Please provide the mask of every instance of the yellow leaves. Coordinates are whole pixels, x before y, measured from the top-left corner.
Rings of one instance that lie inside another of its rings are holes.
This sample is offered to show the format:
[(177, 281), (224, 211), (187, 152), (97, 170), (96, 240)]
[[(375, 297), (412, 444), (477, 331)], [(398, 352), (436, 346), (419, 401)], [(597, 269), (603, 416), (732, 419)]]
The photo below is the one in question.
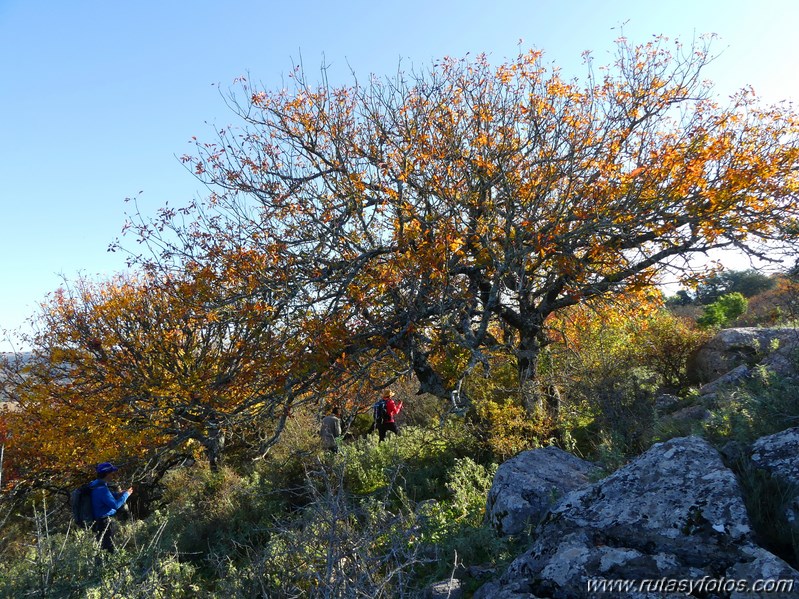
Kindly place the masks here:
[(509, 84), (512, 80), (514, 75), (512, 66), (510, 67), (506, 65), (501, 65), (496, 72), (496, 77), (499, 82), (505, 85)]
[(260, 301), (257, 301), (253, 304), (246, 307), (251, 310), (260, 316), (270, 316), (276, 312), (276, 308), (268, 303)]
[(455, 238), (450, 241), (448, 245), (449, 250), (454, 253), (459, 251), (462, 246), (463, 248), (464, 242), (461, 238)]
[(494, 175), (497, 169), (494, 162), (478, 155), (473, 158), (472, 162), (479, 176), (484, 177), (490, 177)]
[(354, 173), (352, 172), (347, 175), (352, 186), (353, 192), (358, 194), (363, 193), (366, 188), (362, 174), (356, 172)]
[(575, 91), (572, 85), (567, 84), (557, 76), (554, 76), (546, 82), (546, 91), (548, 95), (554, 98), (570, 97)]

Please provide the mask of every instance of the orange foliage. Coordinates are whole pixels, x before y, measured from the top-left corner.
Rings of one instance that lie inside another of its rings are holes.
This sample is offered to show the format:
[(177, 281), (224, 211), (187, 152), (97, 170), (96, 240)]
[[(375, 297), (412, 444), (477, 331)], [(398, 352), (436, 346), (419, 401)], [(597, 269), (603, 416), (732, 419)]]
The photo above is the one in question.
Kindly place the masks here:
[(796, 321), (799, 317), (799, 282), (783, 276), (777, 276), (775, 286), (771, 289), (761, 293), (749, 299), (747, 312), (736, 320), (735, 325), (740, 326), (775, 326)]
[(293, 388), (291, 380), (306, 362), (304, 338), (275, 325), (274, 310), (265, 294), (232, 302), (230, 287), (207, 271), (186, 278), (173, 277), (162, 280), (147, 276), (98, 284), (80, 281), (74, 289), (61, 289), (43, 308), (27, 378), (16, 389), (21, 409), (8, 417), (14, 433), (7, 447), (21, 473), (35, 473), (38, 477), (90, 471), (92, 465), (107, 460), (137, 465), (141, 476), (180, 456), (202, 451), (213, 464), (221, 458), (225, 445), (238, 442), (229, 432), (248, 427), (257, 443), (258, 433), (265, 435), (289, 414), (284, 399), (297, 397), (312, 378), (304, 378)]
[[(291, 89), (259, 90), (243, 80), (241, 100), (233, 93), (229, 101), (244, 127), (220, 130), (217, 143), (197, 142), (197, 155), (183, 158), (214, 191), (204, 205), (187, 208), (188, 225), (166, 209), (152, 222), (133, 227), (142, 241), (164, 250), (143, 265), (157, 271), (162, 260), (194, 264), (225, 277), (247, 279), (252, 285), (236, 288), (236, 294), (281, 291), (281, 321), (312, 359), (303, 373), (329, 368), (343, 355), (356, 361), (361, 373), (384, 360), (400, 360), (414, 371), (424, 390), (446, 398), (463, 375), (498, 345), (517, 356), (520, 382), (534, 378), (549, 319), (573, 305), (650, 288), (664, 272), (682, 268), (685, 282), (697, 277), (677, 257), (762, 241), (790, 241), (789, 225), (799, 217), (796, 199), (799, 167), (799, 118), (788, 106), (762, 107), (750, 89), (741, 91), (726, 107), (713, 100), (702, 76), (710, 51), (701, 41), (690, 49), (661, 37), (638, 47), (619, 39), (614, 63), (595, 72), (589, 57), (586, 81), (567, 81), (535, 51), (525, 52), (495, 68), (484, 55), (470, 60), (444, 59), (426, 71), (345, 86), (312, 85), (298, 68)], [(458, 373), (443, 372), (438, 366), (458, 362)], [(254, 274), (235, 265), (255, 261)]]

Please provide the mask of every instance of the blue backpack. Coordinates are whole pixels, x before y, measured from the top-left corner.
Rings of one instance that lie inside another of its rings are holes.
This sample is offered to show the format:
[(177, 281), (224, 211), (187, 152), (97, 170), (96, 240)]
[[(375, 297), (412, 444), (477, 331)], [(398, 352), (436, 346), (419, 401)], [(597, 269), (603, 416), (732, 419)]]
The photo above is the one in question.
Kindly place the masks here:
[(373, 407), (374, 421), (374, 426), (382, 425), (387, 420), (388, 416), (386, 409), (386, 400), (382, 399), (375, 403)]

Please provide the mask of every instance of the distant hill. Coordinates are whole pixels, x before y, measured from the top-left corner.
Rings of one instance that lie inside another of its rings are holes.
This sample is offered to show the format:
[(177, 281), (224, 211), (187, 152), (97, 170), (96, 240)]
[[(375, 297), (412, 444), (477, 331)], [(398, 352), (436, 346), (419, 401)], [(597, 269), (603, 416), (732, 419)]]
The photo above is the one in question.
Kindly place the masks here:
[(6, 367), (10, 364), (25, 364), (30, 360), (32, 356), (30, 352), (13, 353), (5, 352), (0, 352), (0, 402), (7, 402), (10, 400), (9, 396), (9, 392), (7, 388), (9, 376)]

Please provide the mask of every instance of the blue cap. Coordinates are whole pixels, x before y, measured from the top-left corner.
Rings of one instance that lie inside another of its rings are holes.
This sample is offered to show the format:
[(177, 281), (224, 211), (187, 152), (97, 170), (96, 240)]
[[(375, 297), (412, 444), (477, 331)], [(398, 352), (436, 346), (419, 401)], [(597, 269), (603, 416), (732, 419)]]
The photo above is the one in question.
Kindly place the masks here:
[(101, 475), (117, 471), (119, 469), (109, 462), (104, 462), (96, 465), (96, 472)]

